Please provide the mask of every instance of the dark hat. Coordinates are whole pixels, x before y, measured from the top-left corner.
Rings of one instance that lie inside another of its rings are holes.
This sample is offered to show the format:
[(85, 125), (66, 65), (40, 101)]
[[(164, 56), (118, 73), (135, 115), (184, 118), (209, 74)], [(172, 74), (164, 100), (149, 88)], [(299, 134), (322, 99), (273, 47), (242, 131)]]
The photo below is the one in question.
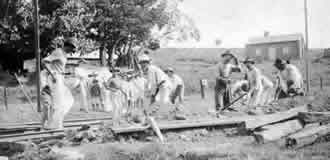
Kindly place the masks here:
[(274, 63), (274, 66), (280, 65), (284, 65), (286, 62), (284, 60), (277, 58)]
[(234, 55), (229, 51), (231, 50), (227, 50), (220, 56), (223, 57), (227, 56), (234, 57)]
[(64, 46), (70, 46), (74, 48), (76, 48), (76, 39), (74, 38), (68, 38), (64, 40)]
[(247, 58), (242, 62), (245, 64), (250, 63), (251, 64), (255, 64), (255, 60), (251, 58)]

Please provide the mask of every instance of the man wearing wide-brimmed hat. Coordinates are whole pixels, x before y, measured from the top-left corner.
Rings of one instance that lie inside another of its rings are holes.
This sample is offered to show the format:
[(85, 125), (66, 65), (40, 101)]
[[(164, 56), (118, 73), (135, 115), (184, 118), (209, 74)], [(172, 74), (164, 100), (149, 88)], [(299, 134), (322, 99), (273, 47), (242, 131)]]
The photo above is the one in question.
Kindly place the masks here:
[(222, 60), (219, 65), (218, 70), (218, 77), (216, 78), (215, 93), (215, 107), (216, 111), (218, 111), (230, 103), (230, 93), (229, 88), (230, 81), (231, 83), (230, 77), (232, 73), (237, 71), (240, 72), (240, 67), (238, 61), (238, 59), (228, 50), (221, 55), (222, 59)]
[(64, 116), (68, 113), (74, 102), (73, 97), (69, 89), (64, 83), (65, 64), (67, 63), (66, 54), (73, 53), (76, 48), (73, 39), (66, 39), (63, 48), (58, 48), (54, 50), (51, 54), (42, 60), (43, 68), (40, 74), (41, 80), (41, 97), (43, 114), (42, 123), (44, 129), (59, 129), (63, 128), (63, 124)]
[(151, 58), (146, 54), (141, 54), (138, 58), (140, 66), (147, 81), (147, 91), (149, 95), (148, 95), (151, 99), (151, 104), (153, 104), (157, 101), (157, 104), (168, 104), (170, 101), (171, 82), (166, 74), (163, 70), (156, 66), (151, 63)]
[(274, 64), (275, 68), (279, 70), (278, 77), (278, 87), (276, 92), (277, 94), (276, 98), (283, 98), (288, 96), (303, 95), (304, 95), (303, 82), (303, 77), (301, 73), (298, 68), (294, 65), (289, 63), (288, 62), (281, 59), (276, 59)]
[(248, 104), (252, 106), (263, 105), (269, 103), (273, 100), (271, 97), (271, 93), (273, 86), (274, 86), (272, 81), (262, 74), (261, 70), (255, 66), (255, 62), (254, 59), (250, 58), (246, 58), (243, 62), (247, 68), (248, 70), (247, 74), (246, 75), (246, 80), (248, 80), (248, 97), (249, 99)]

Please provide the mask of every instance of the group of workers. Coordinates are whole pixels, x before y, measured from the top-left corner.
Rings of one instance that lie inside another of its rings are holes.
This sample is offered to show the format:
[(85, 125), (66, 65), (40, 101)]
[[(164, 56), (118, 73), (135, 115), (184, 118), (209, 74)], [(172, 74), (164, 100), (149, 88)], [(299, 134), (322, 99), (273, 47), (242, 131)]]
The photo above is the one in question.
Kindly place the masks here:
[[(221, 55), (222, 59), (219, 68), (218, 76), (216, 80), (215, 93), (215, 104), (217, 112), (231, 105), (232, 101), (231, 89), (234, 83), (238, 89), (244, 92), (248, 100), (248, 105), (265, 105), (278, 98), (303, 94), (303, 78), (297, 67), (283, 60), (279, 59), (275, 61), (274, 66), (278, 71), (277, 81), (275, 85), (269, 78), (268, 79), (255, 64), (254, 59), (248, 58), (241, 62), (229, 51)], [(63, 48), (56, 49), (47, 57), (42, 60), (43, 68), (41, 75), (41, 96), (43, 112), (42, 124), (45, 129), (55, 129), (62, 128), (64, 116), (68, 113), (74, 103), (74, 99), (70, 90), (64, 82), (64, 78), (66, 59), (66, 55), (75, 52), (76, 47), (75, 42), (71, 39), (66, 39)], [(146, 80), (144, 96), (151, 99), (150, 107), (154, 103), (169, 104), (177, 104), (182, 105), (184, 100), (184, 83), (181, 77), (175, 73), (173, 68), (169, 67), (164, 70), (153, 64), (148, 51), (138, 56), (142, 77)], [(245, 80), (236, 83), (231, 77), (232, 72), (240, 72), (245, 74)], [(83, 99), (79, 101), (84, 101), (87, 99)], [(274, 95), (272, 90), (275, 90)]]
[[(69, 88), (71, 86), (66, 85), (64, 77), (66, 61), (66, 55), (75, 52), (76, 47), (74, 39), (67, 39), (64, 43), (63, 48), (59, 48), (50, 53), (50, 55), (42, 60), (41, 83), (41, 93), (42, 115), (42, 123), (44, 129), (59, 129), (63, 127), (64, 116), (69, 112), (74, 102), (74, 98)], [(151, 104), (183, 104), (184, 88), (184, 84), (182, 79), (175, 73), (173, 68), (167, 68), (163, 70), (151, 63), (151, 59), (148, 55), (148, 51), (138, 57), (139, 62), (143, 75), (143, 77), (146, 81), (145, 89), (146, 93), (145, 96), (151, 98)], [(93, 108), (98, 108), (103, 105), (98, 105), (99, 100), (95, 97), (101, 96), (96, 88), (91, 87), (92, 95), (89, 100), (92, 101)], [(111, 101), (117, 104), (124, 105), (123, 100), (115, 99), (124, 97), (110, 94), (108, 98), (114, 97)], [(86, 93), (82, 93), (83, 96), (79, 96), (79, 100), (84, 104), (88, 104), (87, 101)], [(125, 100), (130, 100), (130, 93), (124, 93), (126, 97)], [(116, 81), (110, 80), (108, 86), (113, 87), (112, 83)], [(81, 91), (84, 91), (85, 86), (80, 85)], [(112, 89), (115, 90), (121, 87), (126, 87), (124, 86), (117, 86)], [(117, 85), (125, 84), (129, 83), (117, 83)], [(92, 82), (96, 83), (98, 82), (94, 81)]]
[[(289, 62), (281, 59), (276, 59), (274, 65), (277, 70), (276, 79), (275, 83), (268, 78), (255, 64), (255, 60), (251, 58), (246, 58), (241, 64), (239, 61), (230, 51), (226, 51), (222, 56), (222, 60), (219, 66), (218, 71), (218, 76), (216, 80), (215, 93), (215, 107), (217, 111), (223, 110), (227, 108), (236, 100), (232, 100), (233, 95), (231, 90), (233, 85), (236, 90), (245, 92), (245, 97), (247, 101), (248, 106), (257, 106), (264, 105), (268, 104), (277, 99), (291, 96), (302, 95), (304, 94), (303, 83), (303, 77), (301, 73), (297, 67)], [(233, 72), (239, 72), (244, 74), (244, 80), (237, 81), (235, 82), (231, 76)]]

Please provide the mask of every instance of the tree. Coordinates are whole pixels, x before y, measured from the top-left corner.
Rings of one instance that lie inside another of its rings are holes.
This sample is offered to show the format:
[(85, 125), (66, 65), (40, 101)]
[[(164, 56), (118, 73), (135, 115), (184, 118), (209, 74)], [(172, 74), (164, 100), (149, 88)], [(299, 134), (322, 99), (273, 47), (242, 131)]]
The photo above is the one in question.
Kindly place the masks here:
[[(137, 46), (145, 47), (153, 50), (159, 48), (160, 41), (165, 39), (168, 40), (172, 39), (181, 40), (185, 40), (191, 37), (199, 40), (199, 33), (192, 20), (178, 9), (177, 2), (172, 5), (169, 3), (174, 1), (160, 0), (127, 0), (123, 1), (119, 0), (96, 0), (95, 5), (97, 12), (93, 22), (89, 28), (95, 30), (97, 34), (92, 34), (92, 37), (102, 44), (100, 45), (107, 48), (110, 60), (113, 54), (117, 54), (119, 57), (119, 61), (118, 65), (131, 65), (132, 67), (135, 53), (131, 49)], [(159, 36), (155, 36), (155, 32), (151, 30), (156, 27), (164, 32), (159, 34)]]
[[(109, 59), (109, 65), (127, 65), (133, 68), (137, 51), (132, 48), (147, 48), (155, 50), (159, 48), (161, 42), (173, 40), (179, 41), (183, 41), (191, 38), (199, 40), (199, 32), (192, 19), (183, 13), (178, 8), (179, 0), (89, 0), (43, 0), (38, 2), (40, 3), (40, 30), (41, 48), (43, 55), (47, 54), (50, 50), (61, 45), (63, 37), (76, 37), (78, 40), (78, 49), (82, 55), (98, 48), (100, 48), (101, 57), (105, 57), (103, 53), (107, 52)], [(32, 4), (26, 0), (16, 0), (8, 9), (8, 15), (6, 19), (1, 21), (0, 29), (1, 35), (0, 41), (2, 46), (14, 45), (16, 50), (20, 50), (28, 48), (33, 48), (33, 29)], [(117, 64), (113, 64), (111, 60), (114, 54), (118, 55), (119, 59)], [(0, 7), (6, 7), (6, 5), (1, 3)]]

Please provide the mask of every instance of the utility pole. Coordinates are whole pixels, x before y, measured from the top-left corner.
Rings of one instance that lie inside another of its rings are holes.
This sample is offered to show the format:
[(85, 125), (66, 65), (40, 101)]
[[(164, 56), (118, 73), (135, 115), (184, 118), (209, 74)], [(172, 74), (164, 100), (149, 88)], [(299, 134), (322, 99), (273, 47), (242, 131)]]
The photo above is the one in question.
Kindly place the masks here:
[(37, 87), (37, 108), (38, 112), (41, 112), (41, 105), (40, 103), (41, 99), (41, 95), (40, 78), (40, 63), (41, 65), (40, 59), (41, 61), (40, 52), (40, 44), (39, 27), (39, 15), (38, 11), (39, 9), (38, 4), (38, 0), (33, 0), (34, 8), (34, 39), (35, 45), (34, 47), (36, 59), (36, 67)]
[(308, 13), (307, 0), (304, 0), (304, 7), (305, 23), (305, 48), (304, 52), (305, 66), (306, 82), (306, 89), (308, 93), (310, 90), (310, 83), (311, 77), (310, 73), (310, 69), (309, 52), (308, 54), (309, 46), (309, 42), (308, 25)]

